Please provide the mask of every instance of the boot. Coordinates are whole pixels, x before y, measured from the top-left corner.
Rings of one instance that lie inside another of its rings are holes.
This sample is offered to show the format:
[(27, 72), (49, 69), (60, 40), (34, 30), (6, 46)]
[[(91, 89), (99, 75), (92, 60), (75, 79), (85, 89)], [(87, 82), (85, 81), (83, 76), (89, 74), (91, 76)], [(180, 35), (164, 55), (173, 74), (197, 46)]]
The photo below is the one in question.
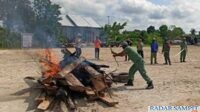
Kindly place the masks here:
[(153, 89), (154, 87), (152, 80), (149, 84), (148, 82), (148, 87), (147, 85), (146, 89)]
[(124, 85), (127, 86), (133, 86), (133, 80), (128, 80), (128, 82)]

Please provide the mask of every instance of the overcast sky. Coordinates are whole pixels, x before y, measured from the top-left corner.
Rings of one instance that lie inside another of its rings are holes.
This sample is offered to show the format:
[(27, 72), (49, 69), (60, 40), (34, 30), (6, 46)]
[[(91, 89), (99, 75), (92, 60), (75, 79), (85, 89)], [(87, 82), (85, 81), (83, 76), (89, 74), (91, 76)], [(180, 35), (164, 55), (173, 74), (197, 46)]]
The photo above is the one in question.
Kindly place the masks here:
[(200, 0), (50, 0), (53, 2), (60, 5), (62, 8), (61, 10), (62, 14), (69, 14), (87, 16), (91, 17), (95, 20), (102, 26), (108, 23), (108, 17), (106, 16), (110, 16), (110, 20), (111, 22), (116, 21), (121, 21), (119, 22), (127, 21), (128, 23), (127, 29), (129, 30), (140, 29), (145, 29), (149, 26), (152, 25), (156, 27), (157, 28), (161, 25), (163, 24), (181, 26), (187, 33), (191, 28), (195, 28), (198, 32), (200, 29)]

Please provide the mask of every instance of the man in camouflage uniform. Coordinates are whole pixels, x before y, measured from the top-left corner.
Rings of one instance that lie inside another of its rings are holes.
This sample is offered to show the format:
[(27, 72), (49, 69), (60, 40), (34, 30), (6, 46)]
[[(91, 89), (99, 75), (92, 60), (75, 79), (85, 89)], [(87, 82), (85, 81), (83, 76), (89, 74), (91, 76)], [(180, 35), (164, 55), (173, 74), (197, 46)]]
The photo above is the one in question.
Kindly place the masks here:
[(185, 38), (183, 38), (182, 42), (180, 44), (181, 49), (180, 50), (181, 54), (180, 52), (180, 62), (185, 62), (186, 55), (187, 51), (187, 43)]
[(146, 89), (152, 89), (154, 88), (152, 80), (149, 78), (147, 74), (144, 66), (144, 62), (142, 57), (129, 46), (128, 46), (127, 42), (123, 42), (122, 44), (121, 42), (121, 46), (123, 49), (123, 51), (119, 53), (116, 53), (112, 51), (114, 57), (119, 56), (123, 56), (128, 55), (129, 59), (134, 63), (129, 70), (128, 82), (124, 85), (127, 86), (133, 86), (134, 76), (137, 71), (139, 71), (139, 72), (143, 78), (147, 83), (148, 87), (147, 85)]
[(167, 64), (171, 65), (170, 56), (170, 42), (166, 39), (164, 39), (163, 48), (162, 49), (162, 53), (164, 53), (164, 54), (165, 63), (163, 64), (167, 65)]

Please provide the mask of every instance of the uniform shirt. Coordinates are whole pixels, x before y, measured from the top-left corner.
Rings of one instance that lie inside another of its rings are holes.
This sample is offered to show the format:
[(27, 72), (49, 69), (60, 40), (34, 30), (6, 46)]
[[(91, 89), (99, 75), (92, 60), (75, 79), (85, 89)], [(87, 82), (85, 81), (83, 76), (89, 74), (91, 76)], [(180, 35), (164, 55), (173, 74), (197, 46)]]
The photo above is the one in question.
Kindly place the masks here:
[(182, 41), (180, 45), (182, 51), (184, 48), (186, 50), (187, 49), (187, 45), (186, 41)]
[(162, 53), (163, 52), (169, 52), (170, 50), (170, 46), (169, 42), (165, 42), (163, 45)]
[(137, 50), (143, 50), (143, 42), (138, 42), (137, 45)]
[(127, 54), (130, 60), (135, 63), (138, 61), (141, 61), (142, 59), (142, 58), (138, 53), (133, 50), (133, 48), (132, 48), (129, 46), (124, 49), (125, 54)]
[(98, 39), (97, 38), (94, 42), (95, 49), (96, 48), (100, 48), (101, 41)]

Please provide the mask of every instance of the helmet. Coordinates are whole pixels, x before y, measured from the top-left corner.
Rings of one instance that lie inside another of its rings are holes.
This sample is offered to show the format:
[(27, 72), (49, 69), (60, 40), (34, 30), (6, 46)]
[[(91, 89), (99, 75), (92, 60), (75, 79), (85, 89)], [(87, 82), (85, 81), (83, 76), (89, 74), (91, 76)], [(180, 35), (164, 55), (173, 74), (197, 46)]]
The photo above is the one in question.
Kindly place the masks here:
[(121, 45), (122, 48), (126, 48), (128, 45), (128, 43), (126, 42), (122, 42)]

